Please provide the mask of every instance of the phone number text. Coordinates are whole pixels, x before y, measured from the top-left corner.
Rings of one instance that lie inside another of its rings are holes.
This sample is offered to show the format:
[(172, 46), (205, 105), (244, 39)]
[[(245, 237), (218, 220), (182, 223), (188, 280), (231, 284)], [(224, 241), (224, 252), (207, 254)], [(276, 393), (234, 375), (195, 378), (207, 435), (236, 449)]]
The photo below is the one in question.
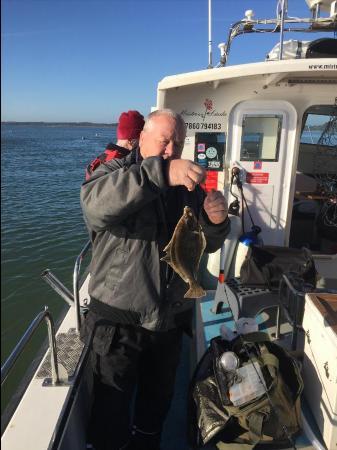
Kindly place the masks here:
[(186, 125), (187, 129), (204, 130), (211, 130), (209, 129), (217, 130), (221, 130), (221, 123), (201, 123), (195, 122), (191, 123), (187, 122)]

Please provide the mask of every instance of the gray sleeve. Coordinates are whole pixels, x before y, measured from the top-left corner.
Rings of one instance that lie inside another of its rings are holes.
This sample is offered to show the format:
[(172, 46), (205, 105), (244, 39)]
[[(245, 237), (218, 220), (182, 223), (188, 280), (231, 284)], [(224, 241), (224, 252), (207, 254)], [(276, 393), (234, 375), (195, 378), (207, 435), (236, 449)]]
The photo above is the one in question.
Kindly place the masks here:
[(160, 157), (149, 157), (142, 161), (141, 165), (135, 164), (127, 167), (121, 167), (118, 161), (114, 161), (107, 167), (102, 166), (96, 170), (94, 176), (88, 181), (83, 184), (81, 190), (81, 204), (88, 226), (95, 231), (101, 231), (120, 223), (130, 215), (138, 211), (146, 204), (152, 201), (168, 188), (165, 173), (165, 161)]

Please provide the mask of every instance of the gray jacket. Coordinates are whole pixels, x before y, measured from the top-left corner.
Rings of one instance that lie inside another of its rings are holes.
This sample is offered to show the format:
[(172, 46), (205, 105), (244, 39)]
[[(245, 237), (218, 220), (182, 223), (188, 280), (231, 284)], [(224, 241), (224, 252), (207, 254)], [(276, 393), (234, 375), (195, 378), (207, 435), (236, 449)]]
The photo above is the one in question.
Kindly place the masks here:
[(194, 192), (188, 192), (184, 186), (169, 187), (166, 178), (166, 162), (160, 157), (150, 157), (141, 161), (137, 161), (138, 149), (123, 159), (115, 159), (103, 164), (96, 170), (91, 178), (82, 185), (81, 194), (81, 203), (85, 220), (93, 241), (89, 294), (91, 298), (91, 309), (116, 323), (136, 324), (151, 330), (166, 330), (177, 326), (176, 318), (193, 305), (193, 300), (182, 298), (188, 286), (165, 262), (160, 261), (165, 245), (169, 242), (176, 224), (182, 214), (184, 206), (191, 206), (198, 216), (206, 238), (206, 252), (214, 252), (220, 247), (230, 228), (230, 222), (227, 218), (224, 223), (217, 225), (211, 223), (202, 208), (205, 193), (198, 187)]

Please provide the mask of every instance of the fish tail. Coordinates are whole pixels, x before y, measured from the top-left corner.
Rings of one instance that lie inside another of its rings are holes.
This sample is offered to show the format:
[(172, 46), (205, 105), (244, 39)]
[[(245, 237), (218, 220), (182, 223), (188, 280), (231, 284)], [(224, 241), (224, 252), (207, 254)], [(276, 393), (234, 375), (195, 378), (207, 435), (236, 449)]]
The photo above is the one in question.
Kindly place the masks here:
[(185, 293), (184, 298), (198, 298), (202, 297), (206, 295), (206, 293), (202, 287), (198, 284), (196, 283), (192, 285), (191, 285), (189, 290)]

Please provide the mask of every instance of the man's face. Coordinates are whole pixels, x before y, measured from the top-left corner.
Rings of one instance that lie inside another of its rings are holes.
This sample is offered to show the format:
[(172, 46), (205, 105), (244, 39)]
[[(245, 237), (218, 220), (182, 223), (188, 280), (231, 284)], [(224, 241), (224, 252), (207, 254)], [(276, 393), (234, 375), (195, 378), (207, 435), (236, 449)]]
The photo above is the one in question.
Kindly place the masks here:
[(153, 156), (161, 156), (165, 159), (180, 159), (183, 148), (185, 136), (185, 131), (175, 121), (172, 117), (164, 115), (160, 116), (153, 117), (148, 129), (145, 129), (141, 132), (139, 144), (141, 154), (144, 159)]

